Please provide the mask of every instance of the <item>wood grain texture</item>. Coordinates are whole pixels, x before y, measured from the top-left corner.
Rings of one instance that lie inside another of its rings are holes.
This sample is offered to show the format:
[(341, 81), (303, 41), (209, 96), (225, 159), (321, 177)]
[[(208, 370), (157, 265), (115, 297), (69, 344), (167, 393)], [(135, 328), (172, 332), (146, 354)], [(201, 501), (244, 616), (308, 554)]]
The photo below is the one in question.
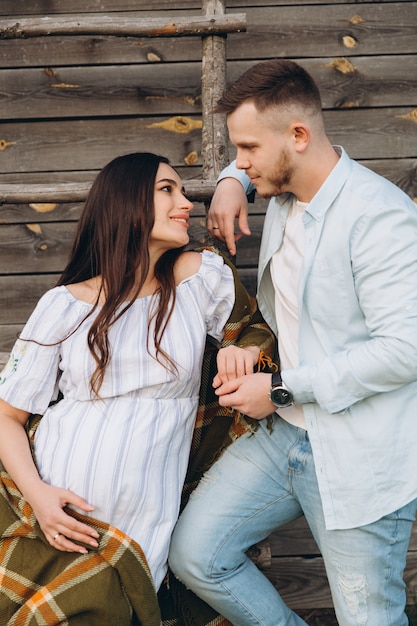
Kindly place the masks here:
[(83, 17), (68, 15), (63, 16), (21, 17), (17, 19), (0, 19), (0, 39), (25, 39), (30, 37), (69, 36), (87, 35), (106, 36), (183, 37), (181, 36), (224, 35), (231, 32), (244, 32), (246, 28), (246, 16), (242, 14), (214, 15), (159, 17), (151, 17), (141, 16), (137, 19), (130, 13), (124, 16), (117, 15), (105, 16), (100, 13), (93, 16), (84, 15)]
[[(2, 0), (0, 7), (0, 15), (8, 16), (13, 15), (51, 15), (63, 13), (74, 13), (78, 14), (101, 11), (109, 12), (120, 11), (132, 11), (137, 10), (137, 0), (119, 0), (115, 2), (111, 0), (56, 0), (52, 3), (48, 0), (33, 0), (29, 3), (25, 0)], [(167, 12), (172, 9), (172, 0), (147, 0), (148, 11), (163, 10)], [(182, 0), (178, 4), (178, 8), (197, 11), (201, 10), (201, 0)], [(227, 0), (227, 9), (253, 7), (253, 0)], [(283, 6), (288, 5), (288, 0), (262, 0), (262, 6)], [(310, 5), (328, 4), (329, 0), (303, 0), (303, 4)], [(352, 0), (332, 0), (332, 4), (352, 4)], [(370, 3), (381, 4), (385, 2), (391, 2), (391, 0), (366, 0)], [(413, 0), (403, 0), (408, 3)]]
[[(37, 122), (21, 121), (3, 123), (0, 128), (0, 144), (3, 148), (0, 152), (0, 169), (3, 173), (84, 169), (99, 169), (116, 156), (139, 150), (151, 151), (158, 145), (158, 152), (166, 155), (174, 166), (185, 164), (188, 155), (192, 152), (197, 154), (196, 164), (201, 165), (201, 118), (193, 115), (170, 118), (160, 117), (137, 118), (133, 117), (106, 119), (83, 119), (54, 121), (52, 125), (44, 121)], [(416, 158), (417, 132), (414, 109), (407, 107), (388, 107), (379, 109), (346, 109), (325, 111), (324, 115), (329, 136), (333, 143), (343, 145), (351, 157), (357, 159), (378, 159), (385, 153), (391, 158)], [(235, 153), (230, 143), (228, 147), (231, 156)], [(172, 128), (176, 123), (180, 129)]]
[[(255, 4), (244, 7), (247, 24), (247, 33), (231, 33), (227, 38), (229, 60), (270, 58), (276, 56), (297, 58), (302, 54), (305, 58), (397, 54), (407, 54), (415, 50), (415, 35), (417, 23), (416, 2), (322, 3), (309, 4), (297, 2), (287, 6), (267, 6), (262, 3), (262, 10)], [(191, 38), (184, 42), (174, 38), (162, 38), (150, 40), (136, 37), (124, 42), (122, 37), (85, 36), (77, 42), (75, 36), (63, 36), (62, 43), (57, 36), (38, 43), (35, 49), (28, 39), (21, 51), (19, 41), (7, 40), (0, 41), (0, 52), (13, 49), (15, 58), (20, 58), (23, 64), (36, 63), (39, 47), (39, 63), (56, 63), (73, 64), (65, 56), (78, 54), (80, 59), (88, 53), (95, 62), (114, 62), (123, 59), (130, 62), (137, 62), (138, 57), (188, 61), (200, 59), (200, 38)], [(151, 9), (144, 11), (129, 11), (127, 15), (121, 9), (112, 13), (116, 17), (127, 17), (132, 20), (149, 17), (161, 17), (161, 12)], [(180, 8), (164, 10), (164, 16), (176, 16), (178, 20), (192, 15), (196, 10)], [(228, 7), (228, 13), (236, 13), (243, 8)], [(114, 7), (120, 7), (120, 3), (114, 3)], [(71, 12), (67, 9), (70, 20)], [(44, 15), (48, 15), (47, 7)], [(138, 48), (142, 48), (142, 56)]]
[[(67, 67), (50, 64), (46, 67), (6, 69), (0, 70), (0, 82), (3, 87), (0, 114), (0, 119), (49, 119), (75, 117), (129, 115), (178, 115), (201, 114), (201, 63), (197, 61), (184, 63), (169, 63), (165, 62), (128, 65), (85, 66)], [(314, 76), (320, 89), (325, 109), (397, 106), (407, 106), (414, 107), (417, 102), (417, 74), (410, 71), (410, 67), (417, 65), (417, 55), (397, 55), (380, 57), (358, 57), (354, 59), (328, 57), (319, 59), (300, 59), (301, 64)], [(231, 83), (254, 63), (246, 61), (234, 61), (228, 63), (227, 82)]]

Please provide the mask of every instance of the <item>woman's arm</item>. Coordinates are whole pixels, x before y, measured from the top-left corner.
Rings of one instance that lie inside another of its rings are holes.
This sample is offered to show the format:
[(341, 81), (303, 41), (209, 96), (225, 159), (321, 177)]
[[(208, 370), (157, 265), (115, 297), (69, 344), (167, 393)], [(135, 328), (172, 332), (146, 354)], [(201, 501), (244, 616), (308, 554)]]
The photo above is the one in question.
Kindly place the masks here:
[(90, 512), (95, 509), (82, 498), (68, 490), (51, 486), (41, 480), (31, 454), (29, 441), (24, 427), (30, 414), (15, 407), (0, 399), (0, 458), (6, 470), (32, 508), (41, 528), (50, 544), (62, 551), (86, 553), (86, 548), (75, 543), (76, 540), (96, 548), (98, 535), (96, 531), (87, 525), (77, 521), (64, 511), (64, 506), (73, 505), (86, 512)]
[(213, 381), (213, 387), (218, 388), (221, 384), (247, 374), (253, 373), (254, 369), (259, 359), (260, 347), (255, 345), (249, 345), (243, 348), (234, 345), (219, 349), (217, 356), (217, 374)]

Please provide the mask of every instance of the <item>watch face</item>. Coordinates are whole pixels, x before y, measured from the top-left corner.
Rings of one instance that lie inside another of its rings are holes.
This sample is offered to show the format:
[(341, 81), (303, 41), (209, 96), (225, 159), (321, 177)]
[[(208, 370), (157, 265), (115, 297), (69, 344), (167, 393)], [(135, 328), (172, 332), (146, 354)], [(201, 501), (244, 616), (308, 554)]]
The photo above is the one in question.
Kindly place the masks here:
[(282, 387), (278, 387), (271, 390), (270, 396), (272, 403), (279, 407), (283, 407), (290, 406), (293, 401), (292, 395), (290, 391)]

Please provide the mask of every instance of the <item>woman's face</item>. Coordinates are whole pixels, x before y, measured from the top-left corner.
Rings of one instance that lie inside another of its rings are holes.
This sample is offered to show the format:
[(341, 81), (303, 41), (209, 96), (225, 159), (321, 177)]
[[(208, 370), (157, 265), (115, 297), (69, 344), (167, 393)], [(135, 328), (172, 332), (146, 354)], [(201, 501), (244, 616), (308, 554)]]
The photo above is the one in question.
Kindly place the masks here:
[(155, 221), (150, 237), (149, 245), (155, 250), (159, 251), (161, 254), (168, 250), (184, 246), (189, 242), (188, 227), (189, 229), (189, 213), (194, 206), (184, 195), (182, 182), (180, 178), (173, 168), (165, 163), (160, 163), (155, 180), (154, 198)]

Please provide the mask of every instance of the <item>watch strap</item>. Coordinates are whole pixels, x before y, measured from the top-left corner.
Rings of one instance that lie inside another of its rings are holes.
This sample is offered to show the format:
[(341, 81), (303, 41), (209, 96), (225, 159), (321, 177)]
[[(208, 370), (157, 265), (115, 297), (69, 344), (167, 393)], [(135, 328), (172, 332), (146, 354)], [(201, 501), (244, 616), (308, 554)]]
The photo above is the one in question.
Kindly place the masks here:
[(278, 371), (272, 373), (271, 384), (271, 388), (278, 387), (276, 386), (280, 386), (283, 384), (280, 372)]

